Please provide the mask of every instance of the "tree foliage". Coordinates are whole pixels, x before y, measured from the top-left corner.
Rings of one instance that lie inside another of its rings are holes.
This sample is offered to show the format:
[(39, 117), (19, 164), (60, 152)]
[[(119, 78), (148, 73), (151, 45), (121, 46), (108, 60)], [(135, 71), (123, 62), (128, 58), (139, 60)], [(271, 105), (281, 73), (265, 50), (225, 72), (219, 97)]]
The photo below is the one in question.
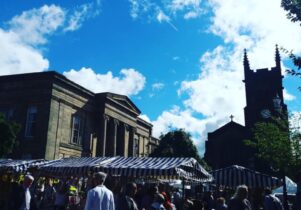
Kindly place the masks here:
[(206, 164), (203, 159), (199, 156), (198, 151), (191, 138), (191, 135), (183, 130), (184, 129), (180, 129), (172, 131), (160, 136), (160, 141), (159, 145), (150, 156), (153, 157), (192, 157), (194, 158), (200, 163), (204, 166)]
[(10, 153), (11, 153), (16, 143), (17, 132), (18, 133), (20, 129), (20, 126), (17, 124), (16, 123), (7, 121), (2, 113), (0, 113), (0, 158), (3, 157), (4, 157)]
[[(288, 13), (287, 14), (288, 19), (289, 19), (293, 22), (300, 22), (300, 26), (301, 24), (301, 0), (282, 0), (281, 5)], [(299, 77), (301, 77), (301, 73), (299, 72), (298, 71), (299, 70), (301, 69), (301, 57), (294, 54), (293, 51), (289, 51), (283, 48), (282, 47), (282, 51), (288, 55), (291, 59), (293, 63), (297, 68), (297, 70), (291, 69), (287, 70), (287, 72), (291, 75)], [(301, 87), (299, 87), (299, 90), (301, 90)]]
[(301, 22), (301, 0), (282, 0), (281, 5), (288, 13), (287, 14), (288, 19), (289, 19), (293, 22)]
[(291, 174), (289, 175), (297, 176), (297, 172), (301, 163), (301, 149), (300, 145), (301, 135), (299, 132), (290, 130), (289, 129), (288, 123), (284, 120), (276, 118), (272, 118), (270, 122), (260, 122), (255, 124), (253, 131), (253, 135), (254, 135), (252, 140), (247, 140), (246, 143), (251, 146), (256, 148), (257, 151), (256, 154), (259, 158), (267, 162), (275, 169), (279, 169), (283, 172)]

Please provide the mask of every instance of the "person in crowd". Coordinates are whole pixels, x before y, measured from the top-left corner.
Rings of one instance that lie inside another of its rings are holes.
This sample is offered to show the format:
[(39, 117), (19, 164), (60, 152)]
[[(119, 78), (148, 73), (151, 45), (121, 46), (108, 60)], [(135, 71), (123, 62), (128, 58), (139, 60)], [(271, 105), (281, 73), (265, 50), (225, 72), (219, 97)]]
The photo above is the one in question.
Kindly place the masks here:
[(156, 195), (159, 194), (158, 188), (155, 184), (154, 186), (149, 186), (149, 187), (146, 194), (143, 197), (141, 203), (141, 208), (142, 210), (146, 210), (150, 208), (155, 199)]
[(191, 200), (193, 199), (191, 199), (187, 197), (186, 197), (184, 201), (183, 208), (183, 210), (194, 210), (194, 206), (195, 206), (193, 201)]
[(181, 208), (182, 198), (180, 191), (177, 187), (176, 189), (175, 187), (173, 195), (173, 201), (171, 201), (175, 204), (176, 208), (176, 209), (180, 209)]
[(163, 204), (166, 209), (167, 210), (175, 210), (176, 208), (174, 204), (172, 203), (170, 199), (166, 193), (162, 193), (162, 194), (164, 197), (164, 203)]
[(144, 194), (146, 194), (146, 189), (147, 189), (145, 185), (143, 184), (137, 184), (137, 191), (135, 195), (134, 199), (136, 202), (139, 210), (140, 208), (141, 210), (142, 199)]
[(11, 197), (11, 205), (12, 205), (10, 209), (13, 210), (35, 210), (38, 208), (37, 207), (34, 201), (34, 195), (31, 193), (30, 188), (34, 180), (34, 177), (30, 175), (25, 175), (24, 179), (23, 184), (20, 185), (13, 189)]
[(115, 210), (115, 207), (113, 194), (104, 184), (106, 178), (106, 174), (102, 172), (98, 172), (94, 174), (94, 178), (93, 180), (95, 187), (92, 189), (88, 191), (86, 202), (84, 210)]
[(53, 209), (58, 210), (65, 210), (68, 202), (68, 186), (66, 182), (65, 181), (61, 181), (57, 186), (55, 195), (55, 199), (54, 204), (55, 208)]
[(116, 207), (116, 210), (138, 210), (137, 204), (134, 199), (134, 197), (137, 191), (137, 185), (133, 182), (131, 182), (126, 184), (125, 191), (121, 197), (120, 197)]
[(228, 208), (228, 207), (225, 202), (225, 198), (221, 197), (219, 197), (218, 199), (217, 197), (216, 204), (216, 210), (227, 210)]
[(230, 200), (228, 204), (228, 209), (231, 210), (251, 210), (251, 205), (248, 199), (247, 200), (248, 194), (248, 187), (245, 185), (241, 185), (236, 188), (236, 191), (234, 195)]
[(48, 210), (53, 209), (54, 204), (55, 196), (56, 191), (54, 185), (53, 187), (53, 183), (52, 179), (48, 178), (45, 181), (45, 188), (43, 192), (42, 198), (41, 207), (43, 210)]
[(210, 210), (214, 209), (215, 205), (214, 207), (215, 204), (213, 194), (211, 191), (209, 191), (205, 193), (203, 200), (204, 206), (204, 210)]
[(272, 193), (271, 189), (267, 189), (265, 190), (264, 205), (264, 209), (267, 210), (283, 210), (283, 206), (281, 202), (276, 196), (272, 195)]
[(201, 200), (197, 199), (193, 201), (193, 208), (191, 209), (196, 210), (203, 210), (203, 204)]
[(165, 200), (163, 195), (161, 194), (156, 194), (154, 202), (151, 205), (150, 210), (166, 210), (166, 209), (163, 204), (164, 204)]

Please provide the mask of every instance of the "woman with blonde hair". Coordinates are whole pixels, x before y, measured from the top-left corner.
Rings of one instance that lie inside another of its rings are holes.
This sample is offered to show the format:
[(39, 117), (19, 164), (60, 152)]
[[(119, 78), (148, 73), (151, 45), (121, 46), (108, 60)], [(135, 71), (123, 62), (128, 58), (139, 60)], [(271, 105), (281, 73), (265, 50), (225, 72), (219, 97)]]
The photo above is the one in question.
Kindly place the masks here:
[(231, 210), (251, 210), (251, 205), (248, 199), (247, 200), (248, 194), (248, 187), (245, 185), (241, 185), (236, 188), (236, 191), (234, 195), (230, 200), (228, 205), (228, 209)]

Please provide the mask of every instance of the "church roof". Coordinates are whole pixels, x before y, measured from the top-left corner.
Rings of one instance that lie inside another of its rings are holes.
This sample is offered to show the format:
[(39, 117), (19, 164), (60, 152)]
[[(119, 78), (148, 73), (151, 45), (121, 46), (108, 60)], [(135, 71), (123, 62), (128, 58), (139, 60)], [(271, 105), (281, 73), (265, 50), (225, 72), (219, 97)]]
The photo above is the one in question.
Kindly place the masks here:
[(231, 121), (227, 123), (216, 130), (212, 132), (208, 132), (208, 135), (218, 135), (223, 133), (228, 130), (240, 130), (245, 131), (246, 127), (240, 124), (233, 121)]

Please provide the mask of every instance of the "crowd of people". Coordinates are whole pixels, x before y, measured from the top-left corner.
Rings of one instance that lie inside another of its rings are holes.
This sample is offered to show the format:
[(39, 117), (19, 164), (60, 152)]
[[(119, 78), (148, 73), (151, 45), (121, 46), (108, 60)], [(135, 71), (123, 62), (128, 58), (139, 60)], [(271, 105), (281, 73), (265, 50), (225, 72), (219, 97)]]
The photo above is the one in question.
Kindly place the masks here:
[[(84, 183), (77, 179), (62, 180), (54, 184), (52, 179), (45, 179), (43, 184), (37, 184), (37, 181), (33, 186), (34, 178), (32, 175), (25, 175), (21, 184), (13, 186), (10, 191), (8, 202), (0, 206), (0, 210), (59, 210), (129, 210), (223, 210), (252, 210), (260, 208), (252, 205), (249, 199), (248, 187), (244, 185), (238, 186), (235, 192), (232, 196), (228, 197), (221, 193), (216, 194), (209, 192), (204, 193), (201, 197), (196, 198), (191, 196), (183, 196), (178, 188), (172, 188), (164, 184), (157, 184), (141, 185), (134, 182), (126, 182), (123, 187), (119, 184), (105, 186), (106, 174), (102, 172), (94, 173), (93, 178)], [(279, 199), (271, 194), (271, 190), (267, 188), (263, 200), (263, 209), (268, 210), (278, 210), (283, 209), (282, 205)], [(81, 187), (82, 191), (78, 190)]]

